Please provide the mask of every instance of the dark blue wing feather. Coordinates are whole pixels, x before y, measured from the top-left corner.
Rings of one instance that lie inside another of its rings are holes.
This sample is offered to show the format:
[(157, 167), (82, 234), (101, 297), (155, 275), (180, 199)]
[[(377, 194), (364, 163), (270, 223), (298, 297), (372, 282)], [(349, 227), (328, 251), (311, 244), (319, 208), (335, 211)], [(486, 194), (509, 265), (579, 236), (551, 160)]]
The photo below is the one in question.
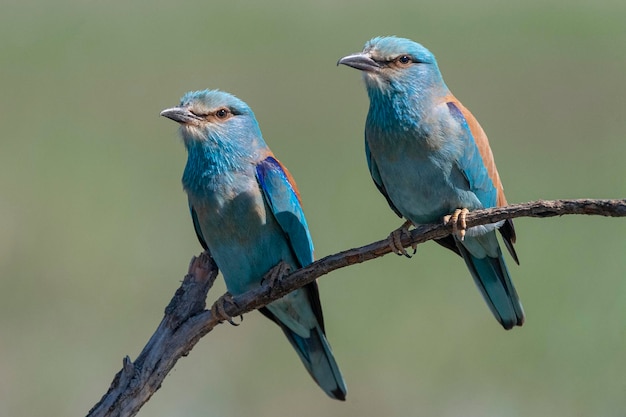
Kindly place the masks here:
[(189, 206), (190, 212), (192, 219), (195, 232), (200, 243), (205, 250), (208, 250), (208, 246), (204, 237), (201, 230), (199, 221), (197, 215), (197, 214), (191, 202), (189, 202)]
[(368, 143), (366, 138), (365, 143), (365, 148), (366, 158), (371, 176), (376, 186), (383, 196), (384, 196), (390, 207), (398, 216), (402, 218), (403, 216), (393, 203), (390, 198), (384, 185), (377, 165), (371, 154)]
[(290, 177), (279, 162), (271, 156), (257, 164), (256, 170), (257, 179), (266, 201), (278, 223), (285, 233), (301, 266), (305, 266), (313, 262), (313, 245), (306, 220), (294, 184), (290, 181)]

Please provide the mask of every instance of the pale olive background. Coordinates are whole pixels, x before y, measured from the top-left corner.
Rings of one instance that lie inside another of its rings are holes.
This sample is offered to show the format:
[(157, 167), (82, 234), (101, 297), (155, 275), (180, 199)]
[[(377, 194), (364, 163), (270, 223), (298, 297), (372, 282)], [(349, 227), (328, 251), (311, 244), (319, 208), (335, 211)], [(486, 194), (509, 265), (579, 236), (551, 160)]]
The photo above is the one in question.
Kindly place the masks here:
[[(478, 118), (488, 134), (510, 202), (560, 198), (624, 198), (626, 191), (626, 4), (623, 0), (553, 1), (305, 1), (228, 2), (220, 1), (84, 1), (4, 0), (0, 20), (0, 416), (83, 416), (107, 389), (125, 354), (134, 359), (158, 324), (193, 255), (201, 251), (193, 231), (180, 179), (186, 156), (174, 123), (158, 116), (160, 110), (176, 104), (184, 91), (216, 87), (237, 94), (254, 109), (267, 142), (297, 178), (318, 257), (383, 238), (401, 223), (372, 184), (364, 158), (362, 134), (368, 101), (358, 71), (334, 65), (339, 57), (362, 49), (364, 42), (375, 35), (396, 34), (419, 41), (434, 51), (449, 87)], [(139, 416), (623, 416), (626, 411), (626, 219), (572, 216), (557, 219), (517, 219), (519, 267), (507, 259), (528, 316), (526, 325), (506, 333), (490, 315), (460, 258), (432, 243), (424, 244), (412, 260), (390, 256), (335, 272), (320, 280), (328, 336), (349, 387), (347, 403), (330, 400), (315, 386), (277, 327), (256, 313), (247, 315), (241, 327), (220, 326), (180, 361)], [(224, 291), (222, 282), (210, 294), (211, 301)]]

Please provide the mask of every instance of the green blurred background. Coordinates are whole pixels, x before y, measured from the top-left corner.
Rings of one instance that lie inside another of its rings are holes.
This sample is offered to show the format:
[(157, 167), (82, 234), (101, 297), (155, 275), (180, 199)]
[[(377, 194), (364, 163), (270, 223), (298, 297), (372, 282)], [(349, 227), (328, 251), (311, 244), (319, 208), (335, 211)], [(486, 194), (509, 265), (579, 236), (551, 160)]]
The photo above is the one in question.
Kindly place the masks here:
[[(192, 256), (199, 253), (180, 180), (186, 156), (173, 122), (157, 116), (162, 109), (176, 104), (184, 91), (216, 87), (236, 94), (253, 107), (268, 142), (297, 179), (319, 257), (382, 238), (400, 224), (370, 180), (363, 153), (363, 129), (368, 103), (358, 72), (334, 65), (339, 57), (359, 50), (374, 35), (397, 34), (422, 42), (436, 54), (448, 85), (480, 121), (490, 137), (510, 203), (553, 198), (623, 198), (626, 194), (626, 3), (622, 0), (554, 1), (314, 1), (221, 2), (209, 1), (84, 1), (4, 0), (0, 17), (0, 341), (0, 416), (81, 416), (103, 395), (126, 354), (134, 359), (156, 327)], [(573, 216), (553, 219), (517, 219), (521, 267), (508, 263), (527, 312), (527, 325), (505, 333), (493, 319), (460, 259), (432, 243), (422, 245), (413, 260), (392, 256), (337, 271), (320, 281), (329, 338), (350, 390), (346, 404), (330, 400), (314, 385), (277, 327), (256, 313), (247, 315), (242, 327), (220, 326), (180, 361), (139, 416), (164, 416), (624, 416), (626, 404), (626, 220)], [(221, 282), (209, 295), (212, 300), (225, 291)]]

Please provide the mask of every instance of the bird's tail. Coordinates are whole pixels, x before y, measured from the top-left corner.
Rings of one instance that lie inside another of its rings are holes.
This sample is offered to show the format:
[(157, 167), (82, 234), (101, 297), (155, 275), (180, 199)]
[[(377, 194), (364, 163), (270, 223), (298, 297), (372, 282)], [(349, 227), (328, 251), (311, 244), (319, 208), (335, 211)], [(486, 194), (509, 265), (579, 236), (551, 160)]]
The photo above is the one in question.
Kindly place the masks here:
[(497, 240), (496, 235), (493, 231), (482, 236), (468, 237), (462, 242), (457, 240), (457, 245), (478, 288), (493, 314), (503, 327), (508, 330), (515, 326), (521, 326), (524, 322), (524, 311), (510, 276)]
[(346, 385), (338, 366), (335, 360), (329, 344), (322, 329), (318, 326), (310, 330), (310, 337), (306, 338), (300, 336), (291, 330), (285, 325), (279, 321), (275, 320), (282, 330), (298, 354), (305, 367), (311, 376), (316, 382), (331, 398), (344, 401), (347, 393)]

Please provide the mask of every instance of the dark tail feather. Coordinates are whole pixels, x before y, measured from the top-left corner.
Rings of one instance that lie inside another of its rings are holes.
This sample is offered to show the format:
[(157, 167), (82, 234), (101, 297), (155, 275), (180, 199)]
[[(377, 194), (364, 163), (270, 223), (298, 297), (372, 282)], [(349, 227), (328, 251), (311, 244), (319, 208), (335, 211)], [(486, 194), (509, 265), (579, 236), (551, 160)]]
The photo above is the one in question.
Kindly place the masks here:
[(498, 247), (498, 257), (493, 258), (488, 256), (484, 258), (479, 258), (472, 255), (463, 244), (459, 242), (458, 247), (471, 273), (478, 288), (493, 314), (505, 329), (508, 330), (515, 326), (521, 326), (524, 322), (524, 312), (518, 296), (511, 279), (500, 249)]
[(295, 333), (282, 323), (267, 309), (261, 309), (261, 312), (278, 324), (297, 353), (308, 372), (315, 381), (324, 391), (331, 398), (344, 401), (347, 393), (347, 389), (343, 377), (335, 360), (330, 347), (323, 332), (319, 326), (310, 330), (310, 338), (304, 338)]
[(506, 247), (510, 254), (514, 260), (519, 266), (520, 263), (518, 257), (513, 245), (516, 241), (516, 235), (515, 230), (512, 219), (507, 219), (504, 223), (499, 229)]

